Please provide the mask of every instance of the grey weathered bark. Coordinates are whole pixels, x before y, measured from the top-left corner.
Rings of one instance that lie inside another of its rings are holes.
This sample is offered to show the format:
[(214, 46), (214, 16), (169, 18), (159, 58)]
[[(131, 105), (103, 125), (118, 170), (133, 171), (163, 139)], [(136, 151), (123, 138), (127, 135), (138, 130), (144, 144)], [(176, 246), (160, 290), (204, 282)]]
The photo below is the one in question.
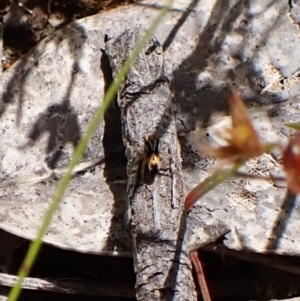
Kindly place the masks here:
[[(119, 91), (118, 103), (120, 108), (123, 127), (123, 138), (126, 148), (128, 181), (127, 194), (129, 205), (128, 215), (131, 227), (131, 232), (133, 241), (134, 267), (136, 274), (136, 290), (137, 300), (196, 300), (195, 289), (192, 276), (190, 259), (183, 247), (183, 241), (186, 223), (186, 216), (184, 210), (184, 197), (180, 151), (176, 133), (175, 122), (170, 100), (170, 92), (167, 80), (164, 76), (164, 55), (161, 47), (156, 39), (152, 38), (140, 54), (135, 62), (131, 67), (127, 76)], [(141, 27), (137, 27), (132, 30), (125, 31), (121, 36), (114, 40), (109, 41), (106, 45), (106, 52), (109, 58), (114, 74), (118, 71), (133, 48), (144, 32)], [(146, 167), (147, 153), (146, 148), (147, 138), (150, 142), (148, 148), (153, 144), (159, 143), (159, 149), (153, 148), (154, 160), (153, 164), (149, 161), (151, 154), (148, 149), (148, 167)], [(159, 160), (156, 156), (159, 150)]]

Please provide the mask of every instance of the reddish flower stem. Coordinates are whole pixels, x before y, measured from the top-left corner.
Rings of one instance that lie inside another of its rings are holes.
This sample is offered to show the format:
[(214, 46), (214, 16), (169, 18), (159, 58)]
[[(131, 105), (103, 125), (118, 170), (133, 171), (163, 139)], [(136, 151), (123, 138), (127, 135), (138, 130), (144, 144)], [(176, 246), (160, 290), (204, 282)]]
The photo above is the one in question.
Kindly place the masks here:
[(191, 251), (190, 254), (191, 260), (195, 269), (199, 285), (201, 290), (202, 296), (204, 301), (211, 301), (211, 299), (208, 288), (201, 262), (201, 259), (196, 249), (195, 251)]

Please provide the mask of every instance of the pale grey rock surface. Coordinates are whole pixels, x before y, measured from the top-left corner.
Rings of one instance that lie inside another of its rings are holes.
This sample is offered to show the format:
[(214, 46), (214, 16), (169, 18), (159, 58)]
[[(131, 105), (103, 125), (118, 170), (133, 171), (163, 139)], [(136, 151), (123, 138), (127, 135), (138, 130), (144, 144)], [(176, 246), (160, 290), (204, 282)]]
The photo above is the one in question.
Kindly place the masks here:
[[(184, 175), (187, 191), (210, 173), (214, 161), (200, 157), (198, 144), (209, 143), (214, 135), (214, 128), (201, 129), (201, 125), (209, 122), (214, 116), (213, 112), (223, 110), (227, 107), (227, 98), (232, 84), (238, 88), (245, 100), (256, 101), (257, 107), (253, 112), (253, 120), (264, 140), (286, 142), (292, 131), (284, 127), (285, 122), (299, 122), (299, 31), (294, 9), (289, 7), (288, 1), (253, 1), (249, 3), (238, 1), (197, 1), (193, 3), (183, 0), (178, 0), (155, 34), (163, 45), (166, 53), (166, 62), (174, 106), (176, 112), (179, 135), (190, 132), (187, 137), (182, 137)], [(0, 190), (0, 228), (25, 238), (34, 238), (57, 182), (56, 177), (49, 177), (53, 169), (66, 166), (78, 140), (84, 132), (88, 122), (103, 98), (105, 87), (109, 81), (101, 48), (104, 48), (104, 36), (116, 37), (126, 28), (139, 24), (148, 25), (154, 17), (163, 2), (146, 0), (135, 5), (123, 6), (76, 22), (47, 38), (0, 77), (1, 114), (0, 123), (1, 142), (0, 147), (0, 172), (3, 183), (14, 180), (16, 185), (7, 185)], [(224, 222), (231, 231), (224, 242), (229, 248), (283, 254), (299, 254), (299, 199), (291, 196), (285, 199), (285, 188), (275, 187), (273, 183), (249, 180), (232, 180), (209, 193), (191, 214), (200, 215), (203, 222), (209, 224)], [(71, 184), (61, 205), (44, 239), (48, 243), (63, 248), (92, 253), (130, 255), (130, 238), (123, 218), (125, 211), (125, 186), (114, 181), (124, 180), (125, 168), (124, 162), (116, 167), (115, 159), (117, 155), (110, 162), (78, 175)], [(116, 112), (111, 108), (105, 123), (99, 126), (84, 156), (84, 161), (92, 160), (108, 154), (119, 145), (112, 137), (118, 132)], [(266, 175), (282, 170), (275, 159), (267, 156), (250, 162), (248, 168)], [(128, 18), (129, 13), (136, 17)]]

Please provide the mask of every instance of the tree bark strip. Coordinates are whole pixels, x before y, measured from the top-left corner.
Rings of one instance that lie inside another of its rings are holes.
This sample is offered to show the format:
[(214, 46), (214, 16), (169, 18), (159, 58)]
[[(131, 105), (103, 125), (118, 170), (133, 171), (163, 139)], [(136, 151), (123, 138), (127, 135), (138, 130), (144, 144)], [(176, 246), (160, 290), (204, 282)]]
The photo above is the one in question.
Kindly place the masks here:
[[(128, 207), (128, 220), (130, 224), (133, 243), (134, 266), (136, 274), (136, 290), (137, 300), (170, 300), (191, 301), (196, 300), (196, 296), (188, 250), (184, 250), (183, 241), (186, 224), (186, 215), (184, 209), (184, 196), (181, 166), (180, 148), (177, 138), (173, 111), (171, 106), (169, 85), (164, 74), (164, 55), (161, 47), (156, 39), (152, 38), (131, 67), (127, 76), (119, 91), (118, 103), (121, 111), (123, 138), (126, 147), (128, 183), (127, 187)], [(114, 75), (116, 74), (135, 45), (143, 35), (144, 31), (140, 26), (125, 32), (115, 40), (109, 40), (106, 44), (106, 50)], [(159, 143), (158, 149), (154, 146)]]

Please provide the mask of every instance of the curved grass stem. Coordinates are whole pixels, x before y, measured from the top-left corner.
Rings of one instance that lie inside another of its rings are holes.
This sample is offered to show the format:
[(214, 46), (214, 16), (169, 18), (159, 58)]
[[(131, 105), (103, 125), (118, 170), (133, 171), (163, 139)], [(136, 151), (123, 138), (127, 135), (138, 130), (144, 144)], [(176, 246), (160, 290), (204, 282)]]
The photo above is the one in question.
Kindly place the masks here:
[(210, 191), (218, 185), (236, 174), (241, 166), (244, 164), (242, 163), (236, 163), (229, 169), (223, 170), (219, 170), (215, 172), (191, 190), (187, 195), (185, 201), (185, 205), (186, 211), (190, 211), (191, 209), (197, 201), (198, 200), (204, 195)]
[(74, 168), (81, 158), (88, 143), (104, 114), (109, 105), (114, 98), (122, 81), (126, 75), (129, 68), (132, 64), (155, 30), (170, 8), (174, 0), (168, 2), (168, 4), (162, 8), (158, 15), (146, 31), (142, 39), (137, 44), (133, 50), (131, 55), (127, 61), (126, 61), (108, 90), (104, 98), (102, 106), (100, 106), (89, 124), (85, 134), (84, 135), (76, 148), (70, 163), (69, 164), (66, 172), (60, 181), (54, 194), (50, 205), (46, 213), (42, 224), (39, 230), (36, 238), (31, 244), (21, 267), (18, 280), (10, 292), (8, 297), (8, 301), (13, 301), (17, 300), (20, 294), (23, 280), (29, 273), (41, 247), (43, 237), (52, 219), (53, 214), (58, 207), (61, 200), (71, 179), (73, 170)]

